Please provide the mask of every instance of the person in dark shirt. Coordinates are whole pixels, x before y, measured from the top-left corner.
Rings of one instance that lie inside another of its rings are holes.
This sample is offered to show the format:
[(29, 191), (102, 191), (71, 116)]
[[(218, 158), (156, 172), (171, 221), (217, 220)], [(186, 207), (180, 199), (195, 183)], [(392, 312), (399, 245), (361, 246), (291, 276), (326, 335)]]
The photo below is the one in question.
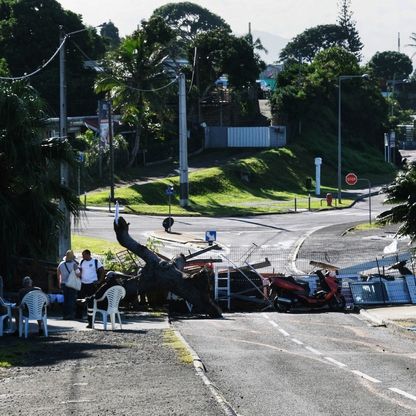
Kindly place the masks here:
[[(16, 305), (12, 311), (16, 324), (16, 328), (15, 334), (18, 335), (19, 321), (19, 311), (21, 303), (25, 295), (30, 292), (34, 290), (42, 290), (38, 287), (34, 287), (32, 279), (28, 276), (25, 276), (22, 281), (22, 287), (18, 293), (18, 297)], [(42, 321), (38, 319), (38, 329), (39, 335), (43, 335), (43, 330), (41, 325)], [(25, 314), (25, 311), (22, 312)]]

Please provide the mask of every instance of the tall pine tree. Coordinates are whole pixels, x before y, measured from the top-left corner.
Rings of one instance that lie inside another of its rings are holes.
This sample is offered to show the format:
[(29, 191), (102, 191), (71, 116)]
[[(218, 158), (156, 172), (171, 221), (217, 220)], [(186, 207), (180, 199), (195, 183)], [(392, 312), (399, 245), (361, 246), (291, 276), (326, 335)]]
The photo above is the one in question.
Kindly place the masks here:
[(356, 28), (356, 22), (352, 19), (353, 13), (351, 10), (351, 0), (340, 0), (338, 3), (339, 8), (339, 12), (337, 21), (338, 25), (342, 27), (345, 31), (345, 36), (347, 40), (348, 46), (348, 50), (354, 54), (360, 61), (361, 57), (361, 51), (363, 47), (358, 31)]

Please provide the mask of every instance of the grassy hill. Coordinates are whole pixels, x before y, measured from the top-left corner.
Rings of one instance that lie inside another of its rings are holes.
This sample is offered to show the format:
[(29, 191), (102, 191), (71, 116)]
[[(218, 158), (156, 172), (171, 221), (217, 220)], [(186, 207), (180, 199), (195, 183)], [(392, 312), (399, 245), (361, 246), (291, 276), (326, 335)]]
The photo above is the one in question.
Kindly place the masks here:
[[(283, 212), (296, 209), (307, 208), (310, 202), (312, 210), (326, 208), (326, 204), (322, 202), (322, 197), (330, 191), (335, 196), (337, 192), (337, 141), (330, 137), (317, 134), (309, 136), (307, 140), (285, 148), (254, 151), (246, 157), (231, 160), (223, 165), (203, 168), (189, 174), (189, 196), (190, 206), (186, 209), (179, 207), (179, 176), (167, 177), (142, 184), (116, 185), (115, 196), (119, 203), (126, 206), (130, 211), (143, 214), (157, 214), (166, 215), (168, 211), (168, 198), (165, 193), (167, 185), (173, 185), (176, 193), (171, 202), (172, 215), (244, 215)], [(374, 149), (363, 146), (363, 149), (343, 147), (343, 175), (351, 171), (357, 174), (359, 178), (369, 179), (373, 185), (388, 183), (394, 178), (395, 169), (383, 161), (382, 154)], [(313, 197), (308, 201), (309, 190), (305, 188), (307, 177), (315, 179), (314, 157), (322, 157), (323, 161), (321, 169), (321, 197)], [(108, 205), (109, 190), (105, 190), (90, 192), (87, 196), (87, 205)], [(224, 150), (213, 152), (206, 152), (201, 156), (214, 161), (219, 154), (224, 155)], [(367, 188), (367, 181), (358, 183), (355, 188)], [(351, 204), (351, 199), (343, 198), (343, 205)], [(349, 187), (343, 183), (343, 189)]]

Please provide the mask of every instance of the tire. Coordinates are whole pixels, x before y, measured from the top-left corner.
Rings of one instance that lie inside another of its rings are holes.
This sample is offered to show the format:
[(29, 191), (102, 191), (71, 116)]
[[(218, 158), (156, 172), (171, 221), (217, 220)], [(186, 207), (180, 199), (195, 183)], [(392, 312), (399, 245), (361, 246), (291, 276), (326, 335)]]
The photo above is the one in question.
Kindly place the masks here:
[(346, 303), (345, 297), (342, 295), (340, 295), (337, 297), (334, 296), (329, 303), (329, 306), (331, 310), (339, 312), (343, 311), (345, 309)]

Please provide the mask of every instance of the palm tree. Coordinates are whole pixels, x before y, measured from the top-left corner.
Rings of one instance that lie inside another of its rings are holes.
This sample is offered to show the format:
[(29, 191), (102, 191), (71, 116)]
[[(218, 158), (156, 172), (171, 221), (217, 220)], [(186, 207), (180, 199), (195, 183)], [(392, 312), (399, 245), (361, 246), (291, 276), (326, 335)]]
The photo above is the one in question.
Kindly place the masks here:
[(60, 185), (58, 171), (59, 162), (64, 160), (71, 164), (74, 159), (69, 144), (55, 139), (45, 139), (46, 116), (43, 110), (43, 105), (34, 90), (23, 82), (0, 82), (0, 247), (0, 270), (4, 271), (9, 270), (13, 262), (12, 258), (21, 256), (56, 260), (57, 238), (59, 228), (63, 221), (63, 217), (58, 205), (59, 199), (62, 197), (73, 214), (78, 215), (79, 202), (77, 196), (70, 189)]
[(135, 162), (140, 146), (140, 139), (146, 115), (150, 108), (158, 108), (163, 101), (157, 91), (172, 81), (171, 76), (166, 69), (166, 61), (169, 55), (171, 42), (174, 38), (174, 33), (164, 22), (161, 17), (155, 17), (147, 22), (142, 22), (142, 26), (130, 36), (126, 37), (117, 49), (108, 53), (104, 62), (105, 71), (98, 75), (95, 85), (96, 93), (109, 93), (114, 107), (120, 111), (125, 122), (135, 126), (135, 138), (128, 165), (130, 168)]
[(394, 207), (380, 214), (378, 218), (382, 224), (401, 224), (397, 234), (404, 236), (409, 236), (413, 242), (416, 238), (416, 166), (412, 163), (404, 169), (406, 170), (400, 172), (392, 183), (387, 189), (387, 196), (386, 203), (394, 204)]
[[(410, 47), (416, 48), (416, 32), (413, 32), (410, 36), (410, 38), (413, 43), (412, 43), (406, 46), (412, 46)], [(411, 57), (412, 59), (415, 56), (416, 52), (414, 52)]]

